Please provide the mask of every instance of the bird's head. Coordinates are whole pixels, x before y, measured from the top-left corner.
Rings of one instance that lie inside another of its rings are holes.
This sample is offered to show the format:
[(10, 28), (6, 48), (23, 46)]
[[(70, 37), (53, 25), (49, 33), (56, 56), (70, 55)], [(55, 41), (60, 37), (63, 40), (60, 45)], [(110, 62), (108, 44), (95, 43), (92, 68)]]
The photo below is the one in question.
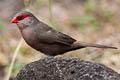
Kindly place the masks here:
[(13, 20), (12, 18), (11, 23), (16, 23), (20, 29), (24, 29), (24, 28), (29, 26), (29, 25), (33, 24), (38, 21), (36, 17), (31, 13), (27, 11), (22, 11), (18, 13), (13, 17)]

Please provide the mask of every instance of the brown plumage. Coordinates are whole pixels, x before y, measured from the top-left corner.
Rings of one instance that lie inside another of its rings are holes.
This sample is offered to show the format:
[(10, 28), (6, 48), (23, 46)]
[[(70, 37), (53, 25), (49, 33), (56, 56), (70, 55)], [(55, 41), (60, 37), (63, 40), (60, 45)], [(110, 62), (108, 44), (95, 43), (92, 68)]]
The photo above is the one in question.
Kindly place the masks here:
[(56, 31), (46, 24), (38, 20), (32, 13), (26, 11), (22, 11), (18, 13), (14, 16), (14, 17), (11, 22), (14, 23), (16, 23), (21, 32), (22, 35), (24, 39), (27, 43), (29, 45), (33, 48), (47, 55), (53, 56), (61, 54), (64, 54), (66, 52), (82, 48), (89, 47), (106, 48), (118, 49), (116, 47), (112, 47), (103, 45), (88, 43), (77, 41), (71, 37), (67, 35), (60, 32), (58, 32)]

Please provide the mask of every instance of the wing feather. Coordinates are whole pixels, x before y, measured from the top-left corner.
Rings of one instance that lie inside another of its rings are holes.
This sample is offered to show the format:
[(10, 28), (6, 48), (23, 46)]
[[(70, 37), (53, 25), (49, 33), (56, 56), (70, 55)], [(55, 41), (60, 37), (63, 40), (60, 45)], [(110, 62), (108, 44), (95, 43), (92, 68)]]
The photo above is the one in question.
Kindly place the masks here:
[[(35, 29), (39, 31), (34, 31), (40, 36), (36, 36), (39, 41), (40, 42), (47, 43), (51, 44), (49, 43), (58, 43), (67, 45), (71, 45), (72, 43), (76, 41), (76, 40), (69, 36), (60, 32), (55, 31), (55, 30), (48, 26), (49, 25), (44, 24), (44, 25), (41, 26), (43, 27), (38, 26), (40, 27)], [(38, 32), (40, 33), (37, 33)]]

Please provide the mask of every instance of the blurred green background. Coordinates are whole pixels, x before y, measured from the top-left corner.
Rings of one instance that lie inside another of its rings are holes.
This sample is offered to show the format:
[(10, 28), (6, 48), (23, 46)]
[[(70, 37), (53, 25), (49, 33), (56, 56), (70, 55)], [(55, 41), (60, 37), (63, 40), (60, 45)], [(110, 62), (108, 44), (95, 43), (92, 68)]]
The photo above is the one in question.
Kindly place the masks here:
[[(120, 47), (120, 0), (50, 0), (52, 1), (46, 0), (0, 0), (0, 80), (4, 80), (8, 71), (9, 66), (11, 61), (13, 57), (13, 54), (20, 40), (21, 36), (19, 31), (16, 25), (15, 24), (11, 24), (10, 21), (14, 15), (18, 12), (22, 10), (26, 10), (31, 12), (36, 16), (42, 21), (45, 23), (50, 25), (55, 29), (69, 35), (78, 40), (81, 41), (101, 44), (113, 46)], [(101, 63), (111, 68), (117, 72), (120, 73), (120, 50), (105, 49), (89, 48), (85, 48), (87, 49), (82, 49), (66, 53), (60, 56), (65, 57), (75, 57), (90, 61)], [(23, 42), (22, 46), (20, 49), (15, 62), (11, 76), (11, 80), (15, 77), (19, 70), (26, 64), (30, 62), (38, 60), (43, 58), (47, 56), (31, 48), (24, 42)]]

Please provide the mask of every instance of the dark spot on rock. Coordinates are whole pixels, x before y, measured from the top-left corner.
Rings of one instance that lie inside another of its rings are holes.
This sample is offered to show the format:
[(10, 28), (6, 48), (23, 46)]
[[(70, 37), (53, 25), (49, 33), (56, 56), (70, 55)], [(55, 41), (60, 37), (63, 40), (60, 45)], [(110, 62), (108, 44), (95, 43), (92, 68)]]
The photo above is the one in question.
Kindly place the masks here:
[(74, 71), (69, 72), (72, 74), (73, 74), (76, 72)]

